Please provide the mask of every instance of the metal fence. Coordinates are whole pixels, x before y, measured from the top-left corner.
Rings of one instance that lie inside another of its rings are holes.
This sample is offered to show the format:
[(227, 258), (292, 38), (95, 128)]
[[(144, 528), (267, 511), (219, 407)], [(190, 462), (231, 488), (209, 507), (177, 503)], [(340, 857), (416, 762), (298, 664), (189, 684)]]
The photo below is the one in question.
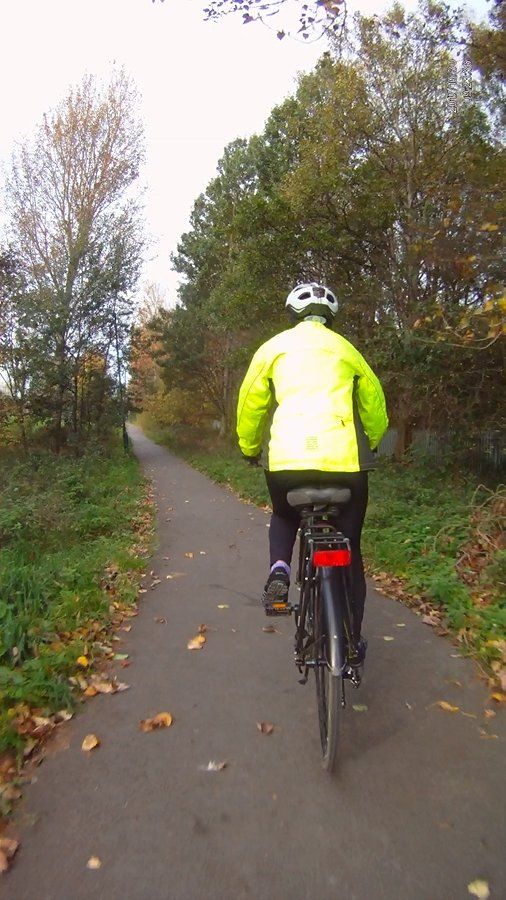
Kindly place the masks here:
[[(430, 430), (415, 430), (413, 438), (412, 449), (413, 453), (429, 457), (439, 464), (454, 458), (480, 472), (491, 471), (498, 473), (506, 471), (506, 434), (501, 431), (485, 431), (465, 437), (454, 432), (437, 432)], [(396, 429), (392, 428), (387, 431), (378, 449), (379, 456), (389, 457), (393, 456), (397, 437)]]

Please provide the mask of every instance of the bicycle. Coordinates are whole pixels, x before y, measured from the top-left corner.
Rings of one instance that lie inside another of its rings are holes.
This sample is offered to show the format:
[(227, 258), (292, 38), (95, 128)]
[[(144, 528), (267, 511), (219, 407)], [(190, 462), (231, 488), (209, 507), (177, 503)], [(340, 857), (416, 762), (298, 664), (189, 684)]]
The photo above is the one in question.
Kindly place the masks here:
[(302, 675), (301, 684), (307, 683), (309, 670), (314, 669), (315, 675), (323, 769), (330, 772), (335, 770), (339, 745), (340, 710), (346, 706), (345, 681), (349, 680), (357, 689), (361, 682), (361, 660), (354, 636), (351, 594), (351, 556), (350, 541), (335, 527), (341, 508), (350, 500), (351, 492), (346, 488), (317, 488), (309, 486), (288, 491), (287, 502), (301, 514), (299, 559), (296, 583), (301, 587), (299, 603), (290, 607), (295, 614), (295, 663)]

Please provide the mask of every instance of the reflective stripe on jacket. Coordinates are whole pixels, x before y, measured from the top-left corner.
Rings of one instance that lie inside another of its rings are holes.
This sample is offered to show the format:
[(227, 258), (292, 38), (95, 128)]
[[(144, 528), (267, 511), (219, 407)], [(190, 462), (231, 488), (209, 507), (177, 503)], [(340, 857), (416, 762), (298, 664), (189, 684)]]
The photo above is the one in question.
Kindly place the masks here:
[(245, 455), (254, 456), (260, 452), (264, 430), (273, 400), (276, 405), (271, 428), (269, 451), (269, 467), (270, 471), (291, 470), (312, 470), (350, 472), (373, 468), (375, 464), (371, 450), (377, 447), (388, 425), (384, 394), (379, 381), (360, 353), (345, 339), (318, 322), (306, 321), (280, 333), (262, 345), (254, 355), (239, 392), (237, 426), (240, 448)]

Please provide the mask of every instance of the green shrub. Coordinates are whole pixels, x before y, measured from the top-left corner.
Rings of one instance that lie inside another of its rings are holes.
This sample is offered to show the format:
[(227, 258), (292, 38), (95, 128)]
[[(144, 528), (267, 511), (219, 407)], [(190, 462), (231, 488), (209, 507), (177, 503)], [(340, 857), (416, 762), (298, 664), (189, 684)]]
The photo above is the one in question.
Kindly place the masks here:
[(0, 747), (16, 746), (15, 731), (7, 711), (10, 706), (23, 703), (56, 712), (72, 703), (68, 676), (75, 673), (77, 657), (83, 653), (87, 625), (97, 621), (106, 627), (110, 619), (109, 599), (101, 581), (106, 567), (113, 564), (117, 574), (114, 584), (116, 598), (128, 603), (135, 599), (136, 589), (131, 576), (133, 570), (142, 566), (142, 561), (131, 556), (130, 549), (135, 539), (134, 523), (143, 491), (142, 481), (136, 459), (115, 445), (109, 449), (94, 447), (78, 458), (41, 451), (21, 460), (12, 456), (4, 458), (0, 479)]

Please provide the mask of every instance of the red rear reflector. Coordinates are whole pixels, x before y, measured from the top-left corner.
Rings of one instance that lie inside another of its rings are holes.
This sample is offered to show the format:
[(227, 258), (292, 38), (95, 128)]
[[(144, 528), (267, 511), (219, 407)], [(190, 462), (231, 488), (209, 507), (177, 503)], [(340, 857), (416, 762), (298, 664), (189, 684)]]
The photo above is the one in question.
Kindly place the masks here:
[(347, 549), (337, 549), (335, 550), (315, 550), (313, 553), (313, 563), (317, 566), (347, 566), (351, 564), (351, 551)]

